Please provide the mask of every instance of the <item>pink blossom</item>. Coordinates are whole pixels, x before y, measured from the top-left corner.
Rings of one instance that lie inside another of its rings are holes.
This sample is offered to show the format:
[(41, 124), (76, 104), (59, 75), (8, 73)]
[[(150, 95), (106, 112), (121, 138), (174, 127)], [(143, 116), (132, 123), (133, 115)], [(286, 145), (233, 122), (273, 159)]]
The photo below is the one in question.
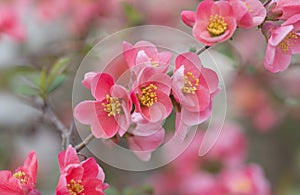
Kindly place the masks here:
[(24, 41), (25, 35), (25, 30), (24, 28), (21, 24), (20, 19), (17, 12), (12, 6), (4, 5), (0, 5), (0, 36), (5, 35), (7, 35), (13, 38), (17, 41), (20, 41), (18, 42)]
[(192, 27), (193, 27), (193, 26), (195, 23), (196, 17), (196, 13), (192, 11), (182, 11), (181, 14), (182, 20), (187, 26)]
[(94, 158), (89, 158), (82, 162), (80, 162), (75, 150), (70, 144), (66, 151), (62, 151), (58, 156), (58, 160), (60, 169), (60, 176), (56, 190), (56, 195), (82, 194), (89, 195), (99, 194), (100, 195), (105, 195), (104, 190), (108, 188), (108, 185), (104, 183), (105, 174), (100, 166), (99, 166)]
[(273, 0), (271, 4), (271, 9), (268, 14), (274, 17), (274, 19), (277, 19), (286, 20), (291, 17), (295, 15), (300, 14), (300, 2), (297, 0)]
[[(213, 0), (205, 0), (200, 2), (198, 6), (197, 10), (195, 14), (195, 23), (193, 26), (193, 35), (197, 40), (206, 45), (210, 46), (216, 44), (214, 43), (223, 42), (229, 39), (233, 34), (237, 27), (236, 21), (233, 10), (229, 2), (225, 1), (218, 1), (214, 2)], [(188, 26), (192, 26), (194, 22), (192, 13), (184, 11), (182, 14), (182, 19)]]
[(148, 135), (144, 135), (142, 136), (138, 134), (139, 135), (130, 134), (126, 136), (129, 147), (129, 149), (133, 151), (137, 156), (139, 158), (144, 161), (146, 161), (150, 160), (151, 156), (151, 153), (157, 149), (163, 142), (164, 140), (165, 132), (164, 128), (160, 127), (159, 129), (155, 129), (155, 132), (152, 134)]
[(279, 26), (276, 26), (270, 23), (266, 23), (265, 28), (268, 32), (264, 33), (269, 35), (267, 48), (265, 58), (264, 64), (267, 70), (273, 73), (276, 73), (285, 70), (290, 65), (291, 59), (292, 54), (296, 54), (300, 53), (300, 41), (299, 37), (300, 23), (300, 14), (292, 17)]
[(125, 60), (127, 63), (130, 69), (137, 75), (141, 72), (142, 69), (146, 67), (155, 67), (155, 69), (157, 69), (162, 72), (166, 72), (169, 66), (169, 65), (172, 55), (171, 53), (166, 51), (162, 52), (158, 52), (157, 47), (153, 44), (149, 42), (145, 41), (138, 41), (134, 46), (127, 42), (123, 42), (123, 53)]
[(215, 95), (219, 90), (218, 85), (219, 81), (217, 75), (213, 70), (203, 67), (199, 58), (195, 53), (188, 52), (180, 55), (176, 58), (176, 63), (172, 80), (172, 88), (174, 97), (176, 101), (180, 104), (181, 108), (180, 113), (177, 113), (176, 120), (177, 128), (177, 132), (183, 139), (189, 126), (197, 125), (208, 119), (211, 113), (212, 105), (212, 100)]
[(9, 171), (3, 170), (5, 171), (0, 171), (0, 188), (1, 194), (10, 195), (40, 195), (41, 193), (35, 189), (37, 172), (38, 167), (37, 162), (36, 153), (34, 152), (30, 152), (24, 162), (24, 165), (17, 168), (13, 174)]
[(225, 194), (244, 195), (270, 195), (270, 185), (266, 178), (265, 177), (263, 172), (261, 168), (257, 165), (250, 165), (241, 169), (229, 170), (225, 170), (220, 176), (220, 181), (224, 188), (227, 193)]
[(236, 18), (238, 26), (243, 28), (248, 29), (259, 25), (264, 21), (267, 14), (267, 12), (261, 1), (257, 0), (229, 0), (232, 6), (234, 14)]
[(98, 138), (110, 138), (119, 133), (121, 137), (127, 130), (130, 124), (130, 113), (132, 105), (129, 94), (126, 89), (122, 86), (115, 84), (113, 78), (109, 74), (103, 73), (95, 73), (91, 72), (86, 74), (82, 84), (89, 89), (96, 100), (88, 100), (81, 102), (75, 107), (74, 111), (74, 115), (77, 120), (83, 124), (91, 125), (91, 129), (93, 134)]
[(145, 67), (139, 74), (137, 78), (132, 87), (131, 93), (131, 97), (133, 102), (135, 106), (136, 112), (140, 113), (145, 119), (152, 123), (164, 120), (168, 117), (172, 110), (172, 105), (171, 101), (169, 97), (171, 88), (171, 80), (169, 76), (156, 70), (155, 68), (151, 67)]
[(151, 156), (151, 153), (155, 150), (162, 144), (164, 140), (165, 132), (164, 128), (162, 128), (162, 122), (160, 121), (153, 123), (152, 123), (148, 121), (139, 113), (133, 113), (132, 116), (132, 124), (133, 128), (128, 131), (128, 135), (126, 136), (129, 147), (140, 159), (146, 161), (150, 160)]

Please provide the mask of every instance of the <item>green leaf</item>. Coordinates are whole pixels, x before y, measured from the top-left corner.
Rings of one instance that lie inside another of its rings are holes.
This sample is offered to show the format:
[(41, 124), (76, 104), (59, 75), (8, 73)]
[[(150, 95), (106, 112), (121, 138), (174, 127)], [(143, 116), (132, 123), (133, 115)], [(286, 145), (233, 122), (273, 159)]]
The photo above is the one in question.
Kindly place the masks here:
[(111, 186), (106, 190), (105, 189), (105, 194), (108, 195), (120, 195), (120, 194), (117, 189)]
[(125, 2), (122, 3), (122, 4), (124, 12), (129, 22), (128, 21), (129, 25), (129, 26), (133, 26), (140, 25), (143, 23), (143, 19), (142, 14), (137, 10), (139, 9), (137, 9), (130, 4)]
[(58, 60), (53, 66), (50, 71), (49, 75), (47, 79), (47, 86), (49, 86), (53, 83), (56, 78), (57, 77), (63, 73), (69, 64), (70, 63), (70, 59), (68, 58), (62, 58)]
[(20, 85), (15, 89), (16, 93), (23, 94), (21, 95), (35, 96), (39, 94), (39, 90), (36, 88), (30, 86), (24, 85)]
[(63, 74), (56, 77), (56, 78), (51, 84), (48, 88), (47, 90), (49, 94), (50, 93), (57, 89), (58, 87), (62, 85), (62, 84), (65, 80), (66, 79), (66, 75)]

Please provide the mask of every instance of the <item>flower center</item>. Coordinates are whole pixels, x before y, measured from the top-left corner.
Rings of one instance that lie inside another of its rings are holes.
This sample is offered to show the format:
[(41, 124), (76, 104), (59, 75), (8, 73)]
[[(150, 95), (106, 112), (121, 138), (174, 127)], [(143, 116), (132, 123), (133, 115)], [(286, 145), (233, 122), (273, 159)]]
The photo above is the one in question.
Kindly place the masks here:
[(184, 76), (184, 87), (182, 88), (182, 92), (186, 94), (195, 94), (195, 90), (196, 92), (198, 85), (199, 87), (199, 80), (198, 78), (196, 79), (192, 72), (187, 72)]
[(100, 104), (104, 107), (104, 111), (106, 111), (108, 116), (115, 116), (121, 113), (121, 104), (119, 99), (115, 97), (111, 97), (111, 96), (107, 94), (106, 97), (106, 103), (104, 103)]
[(297, 41), (298, 37), (298, 35), (293, 32), (290, 32), (280, 43), (280, 45), (279, 43), (280, 47), (284, 53), (287, 53), (289, 51), (290, 47), (293, 47)]
[(149, 58), (152, 66), (154, 67), (158, 67), (159, 65), (159, 63), (152, 58)]
[(209, 25), (208, 23), (207, 29), (212, 38), (213, 37), (214, 37), (224, 34), (224, 33), (227, 29), (227, 23), (225, 21), (224, 17), (219, 15), (211, 15), (209, 21)]
[(150, 107), (151, 106), (155, 103), (156, 103), (158, 99), (157, 98), (156, 89), (157, 91), (157, 86), (153, 85), (155, 84), (151, 84), (146, 87), (141, 88), (142, 95), (137, 94), (138, 99), (142, 106)]
[(70, 182), (70, 183), (67, 184), (68, 192), (69, 190), (70, 195), (84, 195), (83, 190), (84, 192), (84, 188), (82, 184), (80, 183), (83, 181), (79, 180), (76, 182), (73, 178)]
[(22, 185), (27, 184), (30, 178), (29, 177), (26, 173), (22, 171), (19, 171), (15, 173), (14, 172), (13, 177), (14, 177), (18, 179)]

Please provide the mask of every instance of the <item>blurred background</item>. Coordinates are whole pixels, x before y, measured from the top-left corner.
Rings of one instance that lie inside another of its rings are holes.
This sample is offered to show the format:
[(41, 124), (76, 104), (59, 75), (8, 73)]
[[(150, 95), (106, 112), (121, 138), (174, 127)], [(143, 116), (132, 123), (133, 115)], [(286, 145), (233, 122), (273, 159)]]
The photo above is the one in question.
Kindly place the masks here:
[[(62, 136), (51, 116), (52, 112), (66, 129), (73, 129), (72, 102), (72, 87), (76, 71), (83, 58), (95, 44), (105, 37), (122, 29), (139, 25), (152, 24), (174, 27), (191, 34), (191, 30), (181, 22), (180, 12), (184, 10), (195, 10), (199, 1), (192, 0), (68, 0), (0, 0), (0, 170), (13, 170), (22, 163), (29, 151), (36, 150), (38, 157), (39, 167), (37, 187), (44, 194), (54, 194), (59, 175), (57, 156), (62, 147)], [(226, 67), (225, 80), (228, 102), (228, 110), (225, 125), (219, 140), (210, 153), (204, 157), (197, 157), (197, 151), (193, 145), (176, 161), (160, 169), (144, 172), (130, 172), (117, 169), (99, 161), (106, 174), (106, 182), (112, 185), (107, 194), (126, 194), (193, 195), (220, 194), (216, 189), (225, 183), (226, 178), (232, 178), (233, 184), (227, 184), (240, 192), (250, 187), (249, 181), (242, 183), (240, 178), (246, 171), (251, 172), (255, 181), (262, 180), (260, 184), (252, 184), (266, 188), (271, 185), (272, 194), (281, 195), (300, 195), (300, 72), (299, 57), (295, 56), (288, 70), (279, 74), (271, 74), (264, 69), (263, 62), (266, 45), (264, 37), (258, 29), (244, 30), (238, 29), (232, 40), (215, 46), (209, 50), (217, 53), (216, 60), (221, 62), (220, 67)], [(64, 140), (75, 145), (81, 141), (74, 130), (70, 140)], [(199, 129), (199, 134), (194, 141), (200, 143), (204, 133)], [(50, 115), (43, 102), (47, 102), (47, 108), (51, 108)], [(82, 150), (86, 156), (90, 156), (87, 150)]]

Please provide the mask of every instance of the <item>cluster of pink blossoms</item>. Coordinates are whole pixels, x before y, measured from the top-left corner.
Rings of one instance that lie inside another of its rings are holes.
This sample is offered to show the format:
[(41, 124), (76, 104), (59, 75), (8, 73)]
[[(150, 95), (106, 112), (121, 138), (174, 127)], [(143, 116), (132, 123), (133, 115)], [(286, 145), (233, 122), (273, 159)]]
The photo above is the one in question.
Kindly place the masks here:
[(300, 3), (296, 0), (274, 0), (270, 3), (264, 6), (259, 0), (221, 0), (217, 1), (209, 0), (204, 0), (199, 5), (196, 12), (188, 11), (182, 11), (182, 19), (185, 24), (193, 28), (193, 36), (202, 43), (208, 46), (211, 46), (219, 42), (223, 42), (231, 38), (237, 28), (237, 27), (247, 29), (254, 27), (260, 27), (268, 42), (264, 64), (267, 70), (274, 73), (285, 70), (290, 64), (292, 54), (299, 54), (300, 52), (299, 36), (300, 12)]
[(198, 133), (192, 143), (184, 153), (180, 157), (170, 164), (170, 167), (166, 170), (158, 173), (152, 177), (150, 181), (153, 185), (157, 194), (172, 195), (180, 194), (189, 195), (258, 195), (271, 195), (271, 190), (270, 185), (265, 176), (261, 167), (255, 164), (245, 164), (247, 145), (246, 137), (241, 128), (241, 127), (235, 124), (226, 123), (223, 128), (218, 140), (212, 149), (204, 156), (199, 158), (198, 154), (199, 146), (205, 136), (203, 132)]
[(80, 122), (91, 126), (91, 130), (96, 138), (102, 138), (106, 139), (114, 137), (122, 137), (126, 138), (130, 149), (134, 151), (141, 160), (149, 160), (151, 156), (151, 152), (155, 150), (162, 144), (165, 135), (165, 131), (162, 125), (172, 111), (176, 111), (176, 131), (177, 135), (184, 139), (187, 132), (191, 126), (199, 124), (208, 119), (211, 113), (213, 96), (219, 91), (218, 85), (219, 81), (217, 75), (213, 70), (203, 67), (199, 58), (195, 53), (188, 52), (181, 54), (176, 57), (174, 72), (169, 72), (172, 76), (167, 75), (172, 55), (169, 51), (158, 52), (156, 46), (149, 42), (145, 41), (141, 41), (133, 45), (127, 42), (123, 42), (123, 55), (131, 72), (131, 77), (132, 83), (126, 88), (116, 83), (110, 74), (92, 72), (86, 73), (84, 80), (82, 82), (83, 86), (90, 90), (95, 100), (87, 100), (79, 103), (74, 110), (74, 116)]
[[(42, 22), (54, 21), (58, 19), (66, 21), (67, 30), (70, 30), (72, 34), (79, 34), (83, 32), (87, 29), (89, 24), (96, 19), (98, 20), (104, 16), (108, 16), (116, 10), (118, 2), (114, 0), (113, 1), (95, 0), (81, 1), (83, 0), (42, 0), (44, 1), (36, 0), (14, 0), (8, 1), (0, 2), (0, 36), (7, 35), (19, 42), (24, 41), (26, 37), (26, 33), (27, 29), (22, 18), (24, 16), (29, 17), (28, 15), (38, 18)], [(29, 14), (33, 13), (33, 15)]]
[[(105, 176), (103, 171), (94, 158), (89, 158), (81, 163), (75, 149), (70, 145), (66, 150), (61, 152), (58, 156), (58, 160), (60, 171), (60, 176), (56, 190), (56, 195), (96, 195), (105, 195), (104, 191), (109, 187), (104, 181)], [(0, 190), (1, 194), (6, 195), (42, 195), (36, 188), (36, 183), (37, 171), (38, 167), (36, 153), (31, 151), (25, 160), (24, 165), (17, 168), (14, 173), (5, 170), (0, 172)]]

